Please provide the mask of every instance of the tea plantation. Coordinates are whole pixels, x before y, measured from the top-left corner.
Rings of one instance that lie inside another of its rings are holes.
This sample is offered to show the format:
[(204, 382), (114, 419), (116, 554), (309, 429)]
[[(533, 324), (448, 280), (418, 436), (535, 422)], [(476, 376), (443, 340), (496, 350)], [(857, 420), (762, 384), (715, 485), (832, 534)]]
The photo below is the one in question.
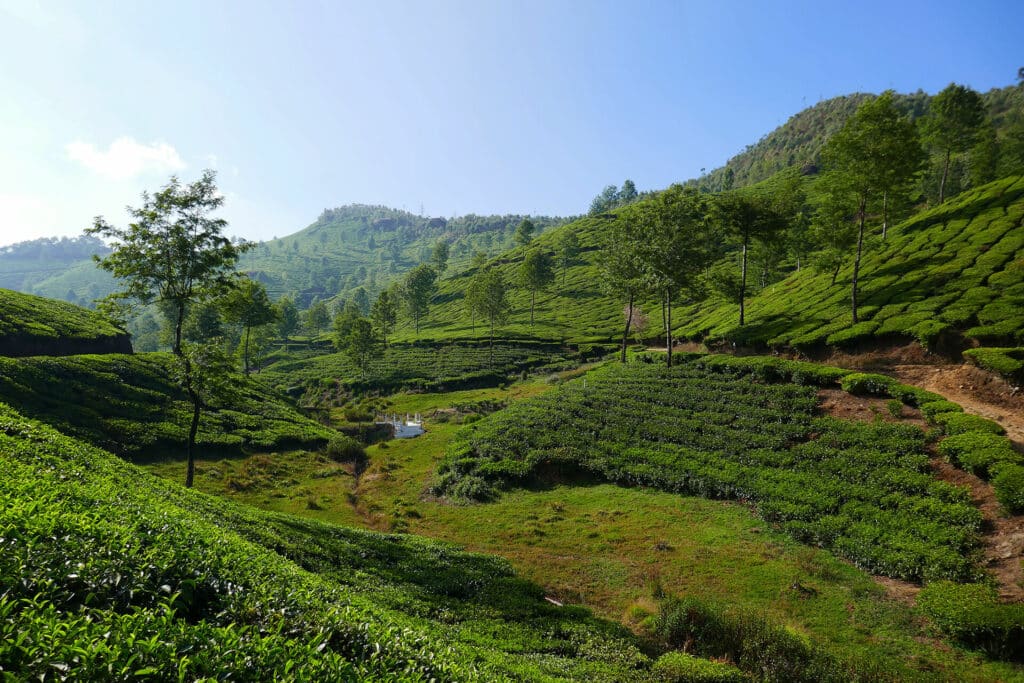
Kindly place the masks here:
[(438, 391), (477, 387), (496, 386), (526, 371), (555, 371), (575, 366), (585, 355), (573, 350), (554, 345), (530, 345), (505, 342), (495, 345), (493, 353), (487, 344), (450, 344), (390, 345), (380, 358), (374, 360), (365, 375), (342, 353), (319, 354), (307, 352), (297, 360), (290, 354), (271, 364), (256, 377), (280, 389), (299, 388), (315, 401), (319, 392), (326, 392), (329, 396), (341, 392), (371, 391), (385, 392), (407, 389)]
[[(0, 395), (21, 413), (47, 423), (72, 436), (128, 458), (152, 458), (181, 453), (187, 437), (191, 409), (184, 391), (173, 380), (173, 355), (165, 353), (148, 353), (131, 355), (115, 354), (56, 357), (0, 358)], [(197, 442), (201, 450), (230, 454), (246, 449), (274, 450), (323, 447), (334, 432), (306, 417), (273, 392), (235, 378), (229, 393), (203, 414)]]
[(152, 477), (108, 453), (65, 436), (0, 404), (0, 497), (0, 676), (7, 680), (226, 680), (309, 680), (653, 680), (650, 660), (625, 628), (595, 619), (582, 608), (558, 608), (543, 601), (540, 588), (516, 578), (504, 561), (460, 552), (443, 543), (357, 531), (240, 506)]
[(0, 288), (0, 355), (21, 356), (38, 354), (63, 355), (79, 353), (130, 352), (131, 346), (127, 334), (103, 315), (72, 304)]

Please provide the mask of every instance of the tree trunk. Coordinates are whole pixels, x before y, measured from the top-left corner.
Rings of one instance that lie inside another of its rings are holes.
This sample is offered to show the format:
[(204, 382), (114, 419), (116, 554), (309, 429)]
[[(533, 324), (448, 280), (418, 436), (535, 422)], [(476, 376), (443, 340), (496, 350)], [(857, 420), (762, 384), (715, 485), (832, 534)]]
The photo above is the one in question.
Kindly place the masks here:
[(251, 325), (247, 325), (244, 346), (244, 354), (243, 352), (244, 360), (243, 362), (244, 366), (244, 374), (248, 375), (250, 371), (249, 360), (249, 345), (251, 329)]
[(175, 327), (175, 338), (172, 352), (179, 357), (183, 355), (182, 350), (182, 331), (185, 312), (185, 307), (183, 303), (178, 305)]
[(531, 290), (531, 315), (530, 322), (531, 328), (534, 324), (534, 310), (536, 290)]
[(859, 268), (862, 254), (865, 223), (866, 205), (866, 199), (862, 198), (860, 202), (858, 238), (856, 255), (854, 265), (852, 280), (851, 300), (852, 308), (852, 320), (854, 324), (858, 323), (858, 284)]
[(835, 286), (838, 274), (842, 266), (842, 262), (837, 260), (837, 264), (832, 276), (831, 281), (831, 286)]
[(748, 239), (746, 233), (743, 239), (741, 255), (741, 279), (739, 297), (739, 325), (742, 326), (745, 324), (745, 301), (747, 270), (747, 261)]
[(629, 294), (628, 312), (626, 320), (621, 349), (621, 362), (626, 364), (627, 346), (627, 341), (630, 329), (633, 309), (634, 295), (632, 291)]
[(945, 155), (944, 161), (943, 174), (940, 182), (939, 195), (939, 204), (943, 203), (944, 199), (944, 193), (948, 175), (948, 171), (950, 162), (951, 150), (947, 149)]
[(673, 343), (671, 325), (671, 291), (666, 289), (665, 293), (666, 313), (666, 331), (667, 353), (667, 367), (672, 367), (672, 349)]
[(185, 382), (185, 388), (193, 407), (192, 417), (187, 442), (187, 462), (185, 487), (190, 488), (194, 485), (195, 461), (194, 457), (196, 436), (199, 424), (201, 408), (201, 400), (193, 385), (192, 370), (191, 362), (184, 356)]
[(888, 193), (884, 191), (883, 196), (883, 212), (882, 235), (884, 241), (887, 237), (888, 215)]

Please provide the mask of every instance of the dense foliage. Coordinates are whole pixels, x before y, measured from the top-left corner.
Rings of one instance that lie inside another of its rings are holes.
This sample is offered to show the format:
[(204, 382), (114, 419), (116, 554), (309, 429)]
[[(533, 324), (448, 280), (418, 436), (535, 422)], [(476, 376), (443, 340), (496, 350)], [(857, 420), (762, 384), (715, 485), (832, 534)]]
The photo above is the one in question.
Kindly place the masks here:
[(465, 429), (451, 446), (439, 471), (438, 491), (456, 498), (487, 498), (500, 488), (521, 484), (548, 471), (584, 470), (618, 482), (750, 502), (760, 515), (802, 540), (826, 546), (873, 572), (913, 580), (948, 578), (963, 580), (976, 576), (975, 554), (981, 520), (966, 491), (935, 480), (930, 473), (920, 429), (884, 423), (852, 423), (814, 416), (817, 403), (814, 388), (792, 384), (768, 384), (741, 379), (740, 371), (723, 366), (708, 369), (698, 357), (673, 370), (642, 364), (603, 368), (544, 396), (515, 405)]

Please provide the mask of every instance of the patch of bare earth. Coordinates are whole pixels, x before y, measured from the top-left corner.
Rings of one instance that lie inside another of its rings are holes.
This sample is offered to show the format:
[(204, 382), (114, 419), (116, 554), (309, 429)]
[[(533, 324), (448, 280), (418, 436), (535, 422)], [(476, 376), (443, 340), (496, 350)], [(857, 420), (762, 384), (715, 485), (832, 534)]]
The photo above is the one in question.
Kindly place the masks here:
[(971, 365), (944, 365), (934, 366), (899, 364), (891, 367), (890, 372), (902, 382), (940, 394), (962, 406), (966, 412), (981, 416), (999, 423), (1018, 449), (1024, 451), (1024, 394), (1001, 378)]

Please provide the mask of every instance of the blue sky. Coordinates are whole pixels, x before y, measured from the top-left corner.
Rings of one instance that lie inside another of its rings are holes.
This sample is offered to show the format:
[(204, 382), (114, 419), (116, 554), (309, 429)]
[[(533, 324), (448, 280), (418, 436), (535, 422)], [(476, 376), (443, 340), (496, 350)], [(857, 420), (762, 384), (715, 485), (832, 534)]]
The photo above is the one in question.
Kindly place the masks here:
[(937, 91), (953, 80), (981, 90), (1012, 84), (1023, 61), (1024, 2), (599, 2), (595, 1), (439, 2), (81, 2), (0, 0), (0, 245), (41, 236), (79, 234), (97, 213), (123, 225), (125, 204), (136, 204), (141, 190), (158, 188), (173, 173), (191, 181), (206, 167), (217, 168), (231, 233), (256, 240), (289, 234), (312, 222), (322, 209), (353, 202), (383, 204), (431, 215), (524, 212), (564, 215), (582, 213), (604, 185), (632, 178), (640, 189), (659, 188), (714, 168), (801, 109), (823, 98), (856, 91)]

